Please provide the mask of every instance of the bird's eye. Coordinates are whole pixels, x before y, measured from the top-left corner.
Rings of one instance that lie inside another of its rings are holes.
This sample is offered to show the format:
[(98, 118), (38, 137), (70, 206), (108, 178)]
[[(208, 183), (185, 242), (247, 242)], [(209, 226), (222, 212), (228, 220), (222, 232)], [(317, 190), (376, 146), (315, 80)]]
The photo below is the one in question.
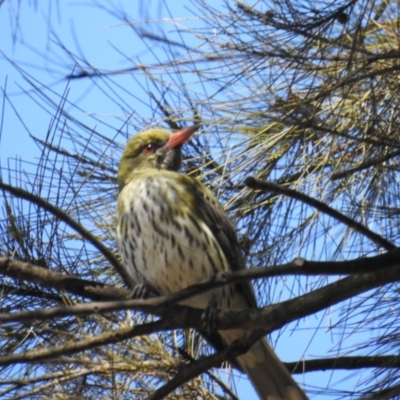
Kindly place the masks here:
[(154, 145), (151, 143), (147, 144), (146, 144), (143, 149), (143, 152), (149, 154), (153, 153), (155, 149)]

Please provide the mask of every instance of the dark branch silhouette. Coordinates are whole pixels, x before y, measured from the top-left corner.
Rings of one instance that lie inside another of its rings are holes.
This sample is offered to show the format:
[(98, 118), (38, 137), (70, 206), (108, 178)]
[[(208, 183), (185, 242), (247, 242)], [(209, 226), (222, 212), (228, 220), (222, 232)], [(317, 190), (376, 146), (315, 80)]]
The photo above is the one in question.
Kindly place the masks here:
[(12, 194), (13, 196), (27, 200), (51, 213), (60, 220), (64, 222), (78, 233), (85, 239), (89, 241), (93, 246), (97, 248), (100, 252), (118, 272), (122, 276), (126, 283), (133, 286), (134, 284), (131, 278), (121, 266), (119, 262), (113, 253), (96, 238), (97, 237), (87, 230), (78, 222), (63, 211), (53, 205), (40, 197), (33, 194), (23, 189), (19, 188), (0, 182), (0, 188)]
[(253, 189), (265, 191), (272, 191), (296, 199), (316, 208), (318, 210), (325, 213), (330, 216), (343, 223), (350, 228), (362, 234), (367, 237), (373, 242), (387, 250), (392, 250), (397, 247), (379, 235), (370, 230), (362, 224), (344, 215), (326, 204), (315, 199), (305, 194), (274, 183), (257, 180), (253, 177), (249, 177), (245, 180), (245, 184), (249, 187)]

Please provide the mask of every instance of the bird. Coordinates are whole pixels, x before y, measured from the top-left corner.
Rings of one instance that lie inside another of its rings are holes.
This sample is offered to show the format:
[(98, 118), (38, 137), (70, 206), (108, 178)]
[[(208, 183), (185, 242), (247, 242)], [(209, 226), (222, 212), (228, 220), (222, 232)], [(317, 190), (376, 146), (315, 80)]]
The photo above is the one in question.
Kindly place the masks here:
[[(200, 282), (220, 272), (241, 270), (246, 267), (234, 228), (221, 205), (208, 188), (196, 178), (179, 172), (182, 161), (182, 147), (200, 127), (196, 125), (179, 129), (174, 133), (162, 128), (154, 128), (140, 132), (133, 136), (126, 146), (119, 164), (117, 179), (119, 186), (116, 215), (116, 240), (123, 266), (142, 294), (148, 291), (162, 295), (173, 293)], [(235, 358), (234, 364), (247, 374), (261, 400), (304, 400), (309, 399), (279, 359), (266, 339), (262, 337), (246, 353)], [(212, 302), (217, 309), (226, 310), (257, 308), (257, 302), (251, 281), (222, 287), (184, 300), (178, 304), (206, 310)], [(245, 329), (223, 330), (216, 333), (223, 345), (227, 346), (249, 333)]]

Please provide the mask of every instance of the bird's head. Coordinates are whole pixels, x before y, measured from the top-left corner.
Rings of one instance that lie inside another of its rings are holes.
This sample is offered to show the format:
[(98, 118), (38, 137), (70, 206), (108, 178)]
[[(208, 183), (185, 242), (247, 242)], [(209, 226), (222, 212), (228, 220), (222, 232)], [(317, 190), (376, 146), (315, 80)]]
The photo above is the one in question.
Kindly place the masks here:
[(134, 173), (141, 169), (146, 169), (150, 168), (176, 171), (180, 168), (182, 156), (181, 153), (181, 146), (190, 138), (192, 134), (198, 130), (199, 126), (195, 125), (187, 128), (183, 128), (172, 134), (168, 130), (157, 128), (141, 132), (136, 135), (130, 140), (125, 149), (119, 165), (118, 176), (118, 180), (120, 191), (130, 181)]

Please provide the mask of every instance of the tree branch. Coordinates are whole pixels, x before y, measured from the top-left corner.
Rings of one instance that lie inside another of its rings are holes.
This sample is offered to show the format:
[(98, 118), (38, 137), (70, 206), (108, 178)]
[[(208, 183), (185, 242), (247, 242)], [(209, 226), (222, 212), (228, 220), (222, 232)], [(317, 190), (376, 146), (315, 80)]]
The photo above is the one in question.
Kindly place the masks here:
[(284, 364), (290, 372), (296, 374), (317, 371), (322, 371), (335, 369), (343, 369), (350, 370), (364, 368), (393, 368), (400, 369), (400, 357), (395, 355), (391, 355), (389, 356), (361, 356), (343, 357), (339, 356), (335, 358), (322, 359), (308, 360), (304, 360), (297, 362), (284, 363)]
[(151, 400), (156, 400), (163, 399), (170, 393), (183, 384), (212, 368), (217, 367), (227, 360), (232, 359), (248, 351), (252, 344), (260, 338), (263, 334), (258, 331), (253, 332), (247, 337), (239, 341), (234, 342), (233, 344), (211, 355), (190, 363), (176, 375), (176, 376), (154, 392), (146, 399)]
[[(210, 378), (216, 382), (223, 392), (229, 396), (233, 400), (239, 400), (239, 399), (227, 385), (218, 377), (214, 374), (208, 370), (204, 371)], [(197, 360), (196, 359), (190, 356), (187, 352), (182, 349), (178, 349), (179, 354), (186, 360), (191, 362), (195, 362)]]
[(129, 291), (118, 288), (109, 286), (99, 282), (79, 279), (73, 275), (69, 276), (21, 261), (11, 260), (0, 256), (0, 275), (8, 276), (18, 280), (24, 280), (35, 283), (48, 288), (52, 288), (71, 293), (95, 300), (115, 300), (128, 298)]
[(250, 188), (263, 191), (272, 191), (276, 193), (282, 194), (294, 199), (301, 201), (306, 204), (311, 206), (343, 223), (353, 230), (362, 234), (381, 247), (389, 251), (394, 249), (397, 247), (379, 235), (373, 232), (360, 223), (348, 217), (322, 202), (319, 201), (305, 194), (271, 182), (257, 180), (253, 177), (247, 177), (244, 184)]
[(4, 356), (0, 356), (0, 365), (8, 365), (28, 362), (32, 363), (45, 360), (51, 358), (72, 354), (108, 344), (121, 342), (122, 341), (136, 336), (147, 335), (152, 333), (170, 329), (169, 324), (164, 321), (161, 320), (149, 323), (126, 328), (122, 328), (112, 332), (108, 332), (77, 342), (70, 341), (63, 345), (43, 349), (35, 350)]
[[(106, 312), (127, 309), (134, 309), (157, 314), (160, 309), (164, 316), (164, 309), (196, 295), (220, 287), (245, 280), (287, 275), (313, 275), (316, 271), (329, 274), (352, 271), (359, 274), (340, 280), (315, 291), (288, 301), (295, 302), (300, 299), (308, 299), (311, 308), (313, 300), (318, 306), (324, 298), (327, 302), (327, 307), (350, 297), (348, 293), (358, 294), (377, 286), (398, 280), (400, 275), (400, 248), (381, 255), (342, 262), (316, 262), (297, 259), (292, 263), (280, 266), (244, 270), (227, 273), (220, 273), (198, 284), (189, 287), (178, 292), (145, 300), (125, 300), (129, 295), (128, 291), (72, 277), (65, 277), (64, 275), (25, 263), (0, 258), (0, 273), (19, 279), (26, 279), (46, 286), (68, 291), (91, 299), (114, 300), (112, 301), (83, 304), (67, 307), (56, 307), (43, 310), (26, 311), (10, 314), (0, 314), (0, 322), (17, 322), (64, 317), (70, 315), (81, 316), (97, 312)], [(344, 284), (349, 292), (343, 293), (337, 285)], [(311, 313), (311, 311), (299, 316), (300, 318)], [(270, 307), (279, 307), (284, 302)], [(367, 275), (359, 273), (373, 271)], [(254, 311), (248, 310), (248, 314)], [(322, 296), (322, 300), (317, 296)]]
[(352, 174), (360, 171), (364, 169), (367, 169), (373, 166), (384, 163), (384, 162), (396, 157), (400, 156), (400, 151), (395, 151), (384, 156), (368, 160), (363, 162), (356, 167), (352, 168), (332, 174), (331, 178), (330, 178), (332, 181), (344, 178)]
[[(267, 332), (277, 329), (290, 322), (316, 312), (361, 293), (389, 282), (400, 280), (400, 271), (398, 254), (399, 249), (383, 255), (354, 261), (356, 263), (386, 258), (398, 267), (379, 268), (373, 273), (354, 275), (330, 284), (324, 287), (294, 299), (260, 309), (218, 311), (215, 323), (218, 330), (241, 328), (251, 330), (252, 334), (245, 341), (235, 345), (191, 365), (169, 382), (154, 393), (154, 399), (161, 398), (183, 383), (191, 379), (204, 371), (238, 355), (256, 340)], [(111, 311), (118, 309), (135, 309), (161, 316), (163, 320), (147, 324), (105, 333), (77, 343), (72, 342), (50, 349), (43, 349), (0, 357), (0, 365), (28, 362), (35, 362), (78, 352), (109, 343), (115, 343), (135, 336), (153, 333), (157, 331), (188, 327), (195, 328), (200, 330), (204, 328), (201, 316), (203, 311), (180, 306), (171, 306), (174, 302), (191, 295), (230, 283), (225, 280), (212, 280), (192, 287), (178, 293), (147, 300), (134, 300), (65, 307), (66, 311), (70, 313), (76, 309), (87, 312)], [(37, 267), (45, 273), (55, 274), (50, 271)], [(314, 264), (305, 262), (305, 266)], [(25, 267), (30, 264), (22, 263)]]
[(26, 200), (36, 205), (49, 212), (65, 223), (87, 240), (102, 254), (119, 273), (129, 287), (133, 287), (134, 283), (131, 278), (111, 251), (90, 232), (74, 219), (72, 218), (66, 213), (40, 197), (33, 194), (23, 189), (19, 188), (0, 182), (0, 188), (10, 193), (16, 197)]
[[(356, 275), (339, 280), (305, 295), (260, 309), (232, 310), (218, 311), (216, 321), (216, 328), (220, 330), (241, 328), (246, 329), (261, 329), (268, 333), (288, 323), (319, 311), (359, 294), (388, 283), (400, 280), (400, 268), (383, 268), (373, 273)], [(178, 293), (145, 300), (135, 300), (95, 303), (65, 307), (65, 313), (60, 313), (60, 308), (56, 306), (56, 311), (62, 316), (74, 314), (79, 315), (97, 312), (105, 312), (128, 309), (132, 309), (158, 315), (170, 323), (170, 329), (187, 328), (204, 329), (202, 318), (203, 311), (182, 306), (170, 306), (181, 298), (186, 298), (190, 295), (197, 294), (212, 289), (208, 284), (193, 286)], [(4, 322), (12, 320), (6, 314), (2, 314), (0, 321)], [(26, 312), (24, 319), (28, 320), (33, 317)], [(227, 284), (218, 282), (213, 288)], [(48, 316), (45, 312), (52, 312), (44, 310), (42, 317)], [(195, 286), (199, 290), (194, 290)], [(39, 310), (34, 313), (39, 314)]]

